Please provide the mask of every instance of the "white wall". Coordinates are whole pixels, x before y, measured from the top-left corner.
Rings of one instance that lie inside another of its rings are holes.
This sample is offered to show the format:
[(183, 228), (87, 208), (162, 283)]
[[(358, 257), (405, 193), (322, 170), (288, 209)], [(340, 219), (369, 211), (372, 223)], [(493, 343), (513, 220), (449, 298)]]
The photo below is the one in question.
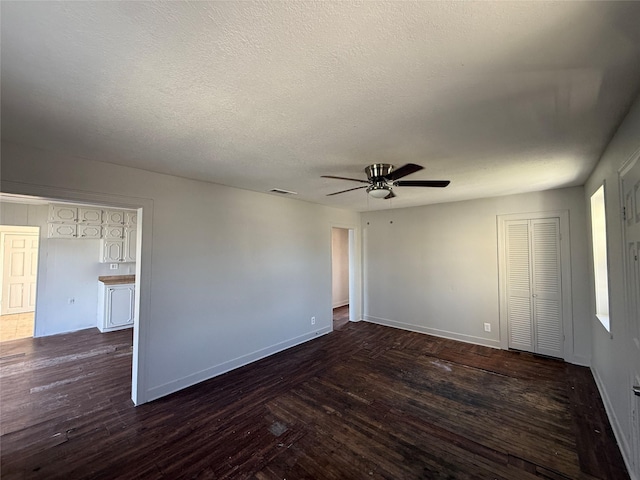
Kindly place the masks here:
[(332, 304), (334, 308), (349, 304), (349, 230), (341, 228), (332, 228)]
[[(266, 355), (330, 331), (332, 322), (331, 273), (331, 224), (359, 224), (359, 214), (294, 200), (103, 163), (68, 157), (12, 144), (2, 143), (2, 191), (25, 193), (62, 189), (74, 198), (90, 196), (108, 197), (110, 205), (143, 206), (141, 249), (141, 277), (139, 328), (136, 333), (137, 351), (133, 361), (140, 377), (134, 381), (134, 397), (138, 403), (164, 395)], [(316, 325), (311, 326), (310, 316), (316, 316)]]
[[(517, 213), (568, 210), (570, 220), (573, 318), (567, 320), (572, 328), (574, 336), (565, 349), (565, 359), (588, 365), (590, 353), (590, 319), (588, 310), (587, 253), (584, 195), (582, 186), (548, 191), (403, 209), (370, 212), (362, 214), (364, 282), (364, 319), (490, 346), (500, 347), (497, 216)], [(486, 321), (493, 327), (490, 333), (484, 332), (483, 325)]]
[[(32, 226), (40, 227), (40, 238), (37, 289), (36, 319), (34, 336), (38, 337), (74, 331), (96, 326), (97, 314), (98, 276), (103, 275), (129, 273), (129, 264), (123, 264), (117, 271), (109, 270), (108, 264), (99, 263), (100, 239), (47, 239), (47, 227), (48, 205), (31, 205), (2, 201), (0, 205), (0, 224), (5, 225)], [(74, 298), (74, 303), (69, 303), (70, 298)]]
[(631, 376), (633, 368), (640, 370), (640, 365), (634, 364), (634, 351), (633, 336), (628, 330), (632, 320), (627, 318), (624, 306), (624, 273), (622, 245), (622, 228), (620, 192), (618, 180), (618, 169), (629, 159), (640, 152), (640, 97), (639, 97), (607, 148), (585, 185), (585, 205), (590, 209), (590, 196), (606, 181), (605, 199), (607, 222), (607, 240), (608, 250), (611, 334), (605, 330), (595, 316), (595, 298), (591, 251), (591, 246), (589, 242), (589, 289), (591, 293), (591, 299), (589, 303), (589, 320), (593, 327), (592, 368), (624, 457), (629, 464), (632, 458), (631, 427), (632, 423), (631, 412)]

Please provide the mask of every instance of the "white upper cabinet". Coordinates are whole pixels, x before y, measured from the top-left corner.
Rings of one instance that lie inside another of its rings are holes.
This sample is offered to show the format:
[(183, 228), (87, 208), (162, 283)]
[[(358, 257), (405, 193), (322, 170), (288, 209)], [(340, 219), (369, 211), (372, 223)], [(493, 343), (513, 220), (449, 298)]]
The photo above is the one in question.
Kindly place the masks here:
[(124, 242), (121, 240), (117, 240), (113, 241), (109, 240), (104, 240), (101, 244), (101, 250), (100, 261), (103, 263), (116, 263), (125, 261), (124, 256)]
[(103, 210), (98, 208), (92, 208), (78, 207), (78, 222), (82, 224), (93, 225), (98, 225), (102, 224), (102, 214)]
[(136, 262), (137, 233), (137, 226), (132, 226), (130, 227), (125, 227), (124, 242), (124, 262)]
[(108, 240), (123, 239), (124, 237), (124, 227), (111, 225), (105, 225), (103, 233), (103, 237)]
[(102, 229), (101, 225), (87, 225), (81, 224), (77, 226), (77, 237), (83, 239), (98, 239), (102, 238)]
[(110, 225), (125, 225), (125, 211), (121, 210), (104, 210), (104, 214), (103, 223)]
[(86, 206), (75, 206), (60, 204), (51, 204), (49, 208), (48, 225), (48, 238), (102, 239), (101, 246), (100, 261), (105, 263), (136, 262), (137, 238), (137, 210), (103, 209)]
[(129, 226), (136, 226), (137, 224), (137, 211), (126, 211), (125, 214), (125, 224)]
[(70, 222), (74, 223), (78, 221), (78, 208), (73, 206), (61, 205), (50, 205), (49, 211), (49, 215), (48, 222)]
[(74, 223), (65, 224), (61, 223), (48, 223), (48, 238), (77, 238), (77, 225)]

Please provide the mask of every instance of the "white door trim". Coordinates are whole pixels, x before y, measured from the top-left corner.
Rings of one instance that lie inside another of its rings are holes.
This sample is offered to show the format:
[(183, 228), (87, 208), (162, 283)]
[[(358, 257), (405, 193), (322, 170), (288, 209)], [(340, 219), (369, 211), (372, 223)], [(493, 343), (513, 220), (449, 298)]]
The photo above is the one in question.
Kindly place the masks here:
[[(620, 427), (617, 416), (613, 414), (613, 408), (607, 408), (607, 412), (615, 421), (611, 421), (616, 438), (621, 446), (624, 459), (631, 478), (636, 478), (640, 480), (640, 398), (634, 395), (631, 389), (633, 385), (640, 385), (640, 370), (634, 367), (640, 359), (640, 323), (633, 316), (635, 312), (630, 310), (628, 267), (632, 260), (629, 256), (627, 222), (621, 215), (622, 265), (623, 274), (624, 312), (626, 320), (627, 341), (629, 341), (630, 363), (628, 367), (629, 387), (629, 417), (631, 421), (631, 438), (627, 439)], [(622, 164), (618, 171), (618, 184), (620, 207), (626, 207), (626, 202), (624, 186), (624, 176), (640, 163), (640, 147)], [(629, 211), (626, 215), (637, 214), (640, 210), (640, 205), (635, 204), (635, 212)], [(610, 407), (610, 402), (606, 402), (605, 407)]]
[(563, 360), (573, 363), (582, 363), (576, 361), (574, 353), (571, 277), (571, 260), (569, 210), (557, 210), (540, 212), (520, 213), (497, 216), (498, 247), (499, 297), (500, 347), (505, 350), (509, 348), (508, 343), (507, 303), (505, 274), (506, 270), (506, 253), (505, 244), (506, 222), (514, 220), (530, 220), (557, 217), (560, 221), (560, 245), (562, 285), (562, 306), (564, 341), (563, 346)]

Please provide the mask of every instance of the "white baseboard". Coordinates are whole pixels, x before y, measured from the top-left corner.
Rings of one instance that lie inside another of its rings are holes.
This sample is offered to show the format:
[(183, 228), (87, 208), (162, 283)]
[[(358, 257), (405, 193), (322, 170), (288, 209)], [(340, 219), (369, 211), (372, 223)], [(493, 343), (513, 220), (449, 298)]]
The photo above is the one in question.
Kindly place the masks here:
[(324, 328), (314, 331), (305, 334), (253, 352), (208, 368), (176, 380), (157, 386), (149, 388), (146, 393), (146, 401), (149, 402), (210, 379), (235, 369), (246, 365), (279, 352), (306, 342), (331, 332), (331, 327), (324, 327)]
[(606, 413), (617, 441), (620, 448), (623, 459), (628, 472), (632, 480), (640, 480), (634, 476), (632, 465), (631, 456), (633, 453), (625, 436), (616, 415), (609, 397), (597, 369), (592, 367), (591, 371), (594, 377), (597, 388), (603, 401)]
[(500, 349), (500, 340), (494, 340), (463, 334), (427, 327), (399, 322), (392, 320), (366, 315), (364, 315), (362, 319), (368, 322), (402, 329), (419, 333), (424, 333), (435, 336), (464, 342), (479, 345)]
[(569, 358), (565, 359), (566, 362), (574, 364), (580, 366), (589, 367), (591, 366), (591, 362), (589, 357), (586, 357), (578, 355), (574, 355)]
[(348, 305), (349, 305), (349, 301), (347, 300), (345, 301), (341, 301), (334, 304), (333, 305), (332, 307), (333, 309), (341, 307)]

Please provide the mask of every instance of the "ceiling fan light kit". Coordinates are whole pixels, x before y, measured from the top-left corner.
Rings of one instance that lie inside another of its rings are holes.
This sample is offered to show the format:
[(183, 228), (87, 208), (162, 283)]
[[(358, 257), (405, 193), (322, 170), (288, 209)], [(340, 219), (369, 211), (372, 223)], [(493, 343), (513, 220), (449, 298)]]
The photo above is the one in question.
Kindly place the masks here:
[(370, 196), (375, 198), (382, 199), (386, 197), (390, 194), (392, 188), (385, 184), (383, 185), (372, 185), (368, 187), (366, 191)]
[(423, 169), (423, 167), (415, 164), (407, 164), (397, 169), (391, 164), (378, 163), (367, 166), (364, 170), (369, 180), (358, 179), (336, 176), (322, 176), (322, 178), (327, 178), (353, 181), (368, 184), (368, 186), (362, 186), (328, 194), (330, 196), (366, 188), (366, 192), (372, 197), (380, 199), (390, 199), (395, 197), (392, 187), (398, 186), (403, 187), (407, 186), (414, 187), (429, 187), (442, 188), (448, 186), (451, 181), (445, 180), (427, 180), (399, 181), (399, 179)]

